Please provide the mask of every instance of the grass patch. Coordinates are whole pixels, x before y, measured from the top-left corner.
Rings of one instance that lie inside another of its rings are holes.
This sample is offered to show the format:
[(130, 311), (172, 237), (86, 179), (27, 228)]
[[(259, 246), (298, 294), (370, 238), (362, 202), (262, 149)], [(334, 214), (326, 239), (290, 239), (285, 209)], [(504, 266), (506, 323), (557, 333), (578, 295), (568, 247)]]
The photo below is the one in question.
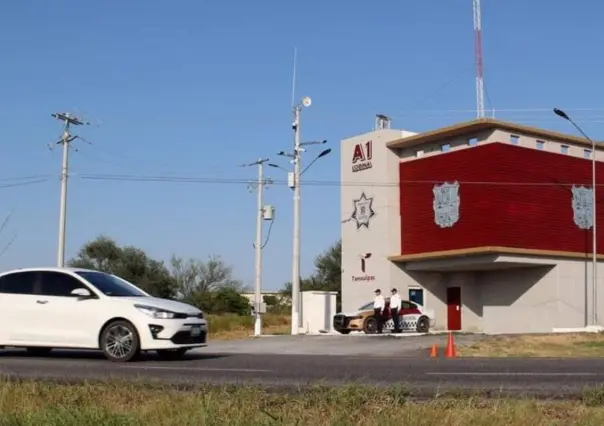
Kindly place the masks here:
[(459, 356), (470, 357), (600, 357), (604, 356), (604, 333), (562, 333), (558, 334), (542, 334), (520, 335), (492, 336), (468, 346), (458, 347)]
[(262, 388), (240, 387), (223, 388), (209, 387), (185, 392), (170, 388), (147, 387), (143, 384), (120, 383), (65, 385), (31, 382), (0, 382), (0, 425), (54, 425), (73, 426), (88, 425), (196, 425), (314, 425), (398, 425), (402, 424), (463, 426), (467, 425), (504, 426), (588, 424), (599, 425), (604, 424), (604, 410), (601, 398), (568, 402), (548, 402), (525, 399), (488, 399), (477, 397), (457, 398), (445, 397), (426, 402), (412, 402), (401, 388), (381, 390), (359, 386), (339, 388), (316, 387), (303, 392), (291, 393), (270, 392)]
[[(224, 315), (208, 315), (208, 321), (209, 333), (208, 340), (229, 340), (246, 338), (253, 334), (254, 324), (254, 316), (242, 316), (230, 314)], [(262, 318), (263, 320), (263, 334), (286, 334), (290, 332), (291, 328), (291, 323), (290, 316), (270, 314), (264, 314)]]

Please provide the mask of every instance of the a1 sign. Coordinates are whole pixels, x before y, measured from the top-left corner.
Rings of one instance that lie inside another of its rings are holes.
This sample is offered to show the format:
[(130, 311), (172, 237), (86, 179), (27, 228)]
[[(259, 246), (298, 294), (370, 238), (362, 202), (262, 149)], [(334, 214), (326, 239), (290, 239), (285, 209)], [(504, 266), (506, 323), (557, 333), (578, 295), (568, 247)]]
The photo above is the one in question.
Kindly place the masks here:
[(356, 172), (366, 170), (372, 168), (372, 141), (366, 141), (368, 142), (356, 144), (354, 148), (352, 162), (352, 172)]

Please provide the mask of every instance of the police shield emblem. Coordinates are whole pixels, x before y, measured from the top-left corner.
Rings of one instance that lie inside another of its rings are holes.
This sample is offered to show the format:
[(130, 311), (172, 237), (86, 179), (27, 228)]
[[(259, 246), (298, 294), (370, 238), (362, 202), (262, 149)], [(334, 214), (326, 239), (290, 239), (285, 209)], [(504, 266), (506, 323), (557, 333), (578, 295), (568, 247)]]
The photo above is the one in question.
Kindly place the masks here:
[(368, 229), (370, 220), (376, 214), (372, 207), (373, 202), (373, 198), (367, 198), (363, 192), (360, 198), (354, 201), (354, 210), (352, 214), (352, 219), (356, 220), (357, 229), (359, 229), (363, 226)]
[(452, 183), (446, 182), (440, 185), (435, 185), (433, 189), (434, 199), (433, 198), (434, 220), (437, 225), (442, 228), (452, 227), (459, 219), (460, 198), (459, 193), (459, 183), (456, 181)]
[(572, 200), (573, 218), (576, 225), (581, 229), (588, 229), (592, 227), (593, 217), (593, 195), (591, 189), (583, 186), (572, 186)]

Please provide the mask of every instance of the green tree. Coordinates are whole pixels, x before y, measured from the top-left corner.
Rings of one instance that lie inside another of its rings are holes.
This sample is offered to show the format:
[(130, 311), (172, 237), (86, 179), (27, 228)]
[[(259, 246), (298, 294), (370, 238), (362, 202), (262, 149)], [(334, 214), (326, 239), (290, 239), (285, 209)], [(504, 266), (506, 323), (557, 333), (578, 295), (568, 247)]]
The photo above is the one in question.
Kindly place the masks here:
[(291, 308), (291, 303), (286, 303), (288, 302), (281, 297), (274, 295), (264, 295), (263, 300), (267, 308), (267, 312), (275, 314), (283, 314), (289, 312)]
[(321, 288), (322, 290), (329, 291), (334, 291), (341, 292), (341, 274), (342, 270), (341, 263), (341, 251), (342, 253), (341, 239), (331, 246), (324, 252), (316, 257), (314, 264), (315, 266), (315, 272), (311, 277)]
[(194, 305), (207, 312), (214, 313), (230, 312), (243, 315), (249, 312), (249, 300), (240, 294), (243, 288), (242, 282), (233, 277), (232, 267), (225, 264), (219, 256), (213, 255), (206, 262), (196, 259), (185, 259), (175, 256), (171, 257), (172, 276), (177, 284), (179, 298), (185, 302)]
[[(309, 277), (300, 279), (300, 291), (331, 291), (338, 292), (337, 301), (337, 309), (341, 309), (341, 241), (340, 239), (326, 250), (317, 256), (314, 262), (315, 270)], [(281, 291), (282, 294), (290, 298), (292, 293), (292, 282), (287, 282)]]
[(234, 313), (240, 315), (249, 315), (251, 312), (251, 307), (248, 299), (243, 296), (234, 288), (225, 287), (215, 291), (212, 295), (212, 305), (210, 312), (222, 313), (223, 312)]
[(152, 259), (141, 249), (131, 246), (121, 246), (114, 240), (105, 236), (99, 236), (98, 238), (87, 243), (82, 247), (76, 256), (68, 262), (68, 266), (91, 269), (113, 274), (133, 283), (155, 297), (168, 298), (174, 298), (177, 294), (177, 284), (163, 262)]

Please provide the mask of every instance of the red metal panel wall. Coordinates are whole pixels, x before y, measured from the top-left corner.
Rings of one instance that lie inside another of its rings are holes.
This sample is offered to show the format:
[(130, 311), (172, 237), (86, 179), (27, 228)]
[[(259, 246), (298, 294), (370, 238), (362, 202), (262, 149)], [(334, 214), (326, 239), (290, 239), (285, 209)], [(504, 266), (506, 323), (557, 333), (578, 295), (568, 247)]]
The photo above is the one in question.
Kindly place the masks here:
[[(413, 254), (487, 246), (502, 246), (518, 248), (591, 253), (591, 230), (583, 230), (577, 227), (573, 219), (571, 183), (580, 184), (591, 187), (591, 160), (511, 145), (506, 143), (492, 143), (402, 163), (400, 167), (401, 227), (402, 237), (401, 254)], [(435, 224), (433, 208), (433, 188), (435, 184), (455, 180), (460, 183), (460, 219), (452, 228), (441, 228)], [(598, 253), (604, 253), (604, 197), (600, 188), (598, 196), (597, 215), (601, 230), (598, 234)], [(604, 164), (598, 164), (596, 172), (600, 186), (604, 181)], [(491, 183), (473, 183), (469, 182), (495, 182)]]

